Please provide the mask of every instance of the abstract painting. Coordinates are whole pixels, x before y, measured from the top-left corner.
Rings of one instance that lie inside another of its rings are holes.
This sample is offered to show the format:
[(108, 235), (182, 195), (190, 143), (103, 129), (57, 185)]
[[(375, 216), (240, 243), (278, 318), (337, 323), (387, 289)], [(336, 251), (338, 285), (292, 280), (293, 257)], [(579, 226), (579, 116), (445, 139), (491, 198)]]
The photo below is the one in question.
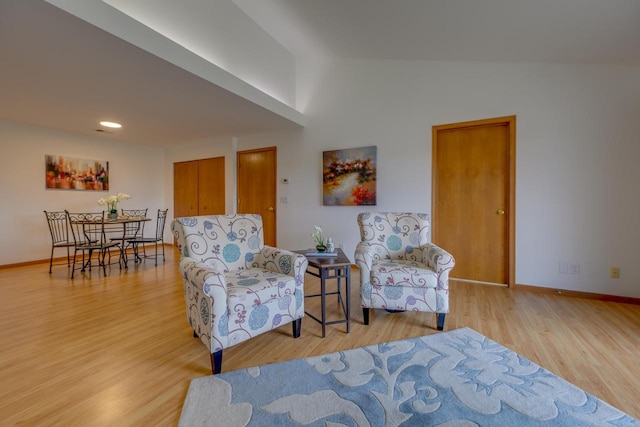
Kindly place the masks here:
[(109, 162), (107, 161), (72, 158), (59, 155), (45, 155), (45, 189), (52, 189), (81, 190), (99, 190), (97, 191), (109, 190)]
[(350, 206), (365, 205), (376, 206), (376, 166), (377, 146), (372, 146), (358, 148), (337, 150), (323, 152), (323, 205), (328, 206)]

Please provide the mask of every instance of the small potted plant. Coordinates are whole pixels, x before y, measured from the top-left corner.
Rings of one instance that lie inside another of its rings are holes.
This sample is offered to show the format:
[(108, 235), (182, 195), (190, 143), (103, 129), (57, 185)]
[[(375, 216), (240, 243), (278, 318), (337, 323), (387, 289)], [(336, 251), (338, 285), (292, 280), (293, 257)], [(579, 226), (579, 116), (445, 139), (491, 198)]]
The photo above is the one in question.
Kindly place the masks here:
[(107, 211), (109, 219), (118, 219), (118, 215), (117, 206), (120, 201), (124, 199), (131, 199), (131, 195), (120, 193), (116, 195), (112, 195), (102, 198), (98, 200), (98, 205), (103, 206), (107, 205)]
[(318, 252), (324, 252), (326, 251), (326, 247), (324, 241), (323, 232), (321, 228), (321, 227), (317, 226), (314, 226), (314, 231), (311, 235), (313, 238), (316, 245), (315, 247)]

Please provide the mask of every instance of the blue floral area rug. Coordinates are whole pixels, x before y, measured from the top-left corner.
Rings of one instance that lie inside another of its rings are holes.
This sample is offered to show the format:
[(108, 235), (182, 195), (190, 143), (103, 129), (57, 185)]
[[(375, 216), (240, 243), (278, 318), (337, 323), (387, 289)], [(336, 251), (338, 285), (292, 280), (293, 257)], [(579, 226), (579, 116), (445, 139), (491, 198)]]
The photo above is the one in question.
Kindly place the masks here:
[(640, 426), (637, 420), (471, 329), (464, 328), (457, 330), (411, 339), (381, 344), (330, 354), (240, 370), (192, 380), (181, 414), (179, 426), (400, 426), (608, 426)]

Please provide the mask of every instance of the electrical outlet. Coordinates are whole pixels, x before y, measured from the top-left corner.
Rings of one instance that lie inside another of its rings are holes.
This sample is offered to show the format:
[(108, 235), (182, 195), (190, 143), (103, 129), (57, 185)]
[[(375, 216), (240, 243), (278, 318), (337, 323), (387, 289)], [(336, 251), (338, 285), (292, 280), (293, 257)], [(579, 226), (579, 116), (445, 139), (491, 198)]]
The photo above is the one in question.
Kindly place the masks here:
[(580, 274), (580, 264), (569, 264), (569, 273), (577, 275)]
[(610, 278), (614, 278), (616, 279), (620, 278), (620, 271), (619, 267), (610, 267)]

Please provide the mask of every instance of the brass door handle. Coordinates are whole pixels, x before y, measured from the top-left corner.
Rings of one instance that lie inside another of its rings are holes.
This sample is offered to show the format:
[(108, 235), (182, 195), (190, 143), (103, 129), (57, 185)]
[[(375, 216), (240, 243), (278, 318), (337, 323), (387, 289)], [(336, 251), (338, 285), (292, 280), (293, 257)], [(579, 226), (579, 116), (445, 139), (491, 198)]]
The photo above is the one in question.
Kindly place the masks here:
[(268, 210), (269, 211), (274, 211), (274, 208), (273, 207), (269, 207)]
[(502, 209), (499, 209), (497, 212), (498, 215), (504, 215), (505, 213), (506, 212)]

